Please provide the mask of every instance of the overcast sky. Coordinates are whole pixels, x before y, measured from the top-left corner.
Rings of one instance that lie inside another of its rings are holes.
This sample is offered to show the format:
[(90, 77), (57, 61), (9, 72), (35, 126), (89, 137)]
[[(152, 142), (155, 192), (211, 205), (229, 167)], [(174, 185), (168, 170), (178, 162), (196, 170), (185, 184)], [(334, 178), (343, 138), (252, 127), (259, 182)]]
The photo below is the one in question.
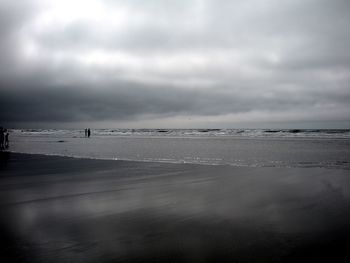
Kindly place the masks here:
[(249, 127), (294, 128), (350, 128), (350, 0), (127, 0), (51, 0), (0, 0), (0, 125), (15, 127), (59, 128), (99, 127), (132, 128), (156, 127), (163, 128), (214, 127), (229, 128)]

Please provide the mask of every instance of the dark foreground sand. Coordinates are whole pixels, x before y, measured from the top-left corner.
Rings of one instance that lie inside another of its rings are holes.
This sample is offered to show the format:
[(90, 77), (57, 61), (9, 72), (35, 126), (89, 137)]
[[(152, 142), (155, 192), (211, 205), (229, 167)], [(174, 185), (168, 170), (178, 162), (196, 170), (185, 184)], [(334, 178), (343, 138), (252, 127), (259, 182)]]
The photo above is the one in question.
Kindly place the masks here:
[(149, 163), (94, 160), (7, 153), (1, 153), (0, 174), (0, 228), (1, 262), (194, 262), (299, 262), (303, 260), (310, 262), (339, 262), (342, 257), (348, 258), (350, 246), (350, 175), (348, 170), (336, 170), (309, 168), (258, 168), (180, 164)]

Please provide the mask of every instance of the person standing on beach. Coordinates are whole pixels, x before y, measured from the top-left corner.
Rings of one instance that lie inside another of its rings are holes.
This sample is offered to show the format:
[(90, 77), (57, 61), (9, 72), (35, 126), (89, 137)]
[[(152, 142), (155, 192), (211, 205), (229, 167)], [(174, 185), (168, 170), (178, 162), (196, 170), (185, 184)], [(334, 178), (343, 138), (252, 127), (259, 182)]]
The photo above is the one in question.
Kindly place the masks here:
[(1, 150), (4, 149), (4, 138), (5, 140), (4, 136), (4, 132), (3, 127), (0, 127), (0, 148)]
[(85, 133), (85, 137), (87, 137), (87, 129), (86, 127), (84, 131)]
[(88, 129), (87, 132), (87, 136), (90, 137), (91, 133), (90, 129)]
[(9, 132), (7, 131), (5, 135), (5, 144), (4, 142), (6, 150), (8, 147), (9, 149)]

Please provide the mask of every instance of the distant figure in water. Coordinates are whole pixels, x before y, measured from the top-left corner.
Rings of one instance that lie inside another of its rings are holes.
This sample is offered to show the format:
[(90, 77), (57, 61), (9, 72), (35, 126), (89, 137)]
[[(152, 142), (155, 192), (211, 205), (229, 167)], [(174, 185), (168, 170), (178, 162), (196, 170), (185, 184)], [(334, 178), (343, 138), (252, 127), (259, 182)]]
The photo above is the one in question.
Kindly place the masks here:
[(90, 137), (91, 133), (90, 129), (88, 129), (87, 132), (88, 137)]
[(4, 149), (4, 141), (5, 137), (3, 127), (0, 127), (0, 148), (1, 150)]
[(9, 132), (7, 131), (5, 135), (5, 147), (6, 149), (9, 148)]
[(86, 127), (84, 131), (85, 133), (85, 137), (87, 137), (87, 136), (88, 131)]

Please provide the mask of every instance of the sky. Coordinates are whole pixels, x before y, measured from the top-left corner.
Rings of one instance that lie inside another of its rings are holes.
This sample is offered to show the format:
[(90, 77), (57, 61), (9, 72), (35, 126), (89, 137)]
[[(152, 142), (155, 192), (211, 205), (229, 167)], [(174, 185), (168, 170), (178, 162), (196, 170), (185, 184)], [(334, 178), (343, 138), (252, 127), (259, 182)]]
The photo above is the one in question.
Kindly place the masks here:
[(127, 0), (0, 0), (0, 125), (17, 128), (77, 128), (82, 127), (105, 128), (350, 128), (350, 1), (345, 0)]

